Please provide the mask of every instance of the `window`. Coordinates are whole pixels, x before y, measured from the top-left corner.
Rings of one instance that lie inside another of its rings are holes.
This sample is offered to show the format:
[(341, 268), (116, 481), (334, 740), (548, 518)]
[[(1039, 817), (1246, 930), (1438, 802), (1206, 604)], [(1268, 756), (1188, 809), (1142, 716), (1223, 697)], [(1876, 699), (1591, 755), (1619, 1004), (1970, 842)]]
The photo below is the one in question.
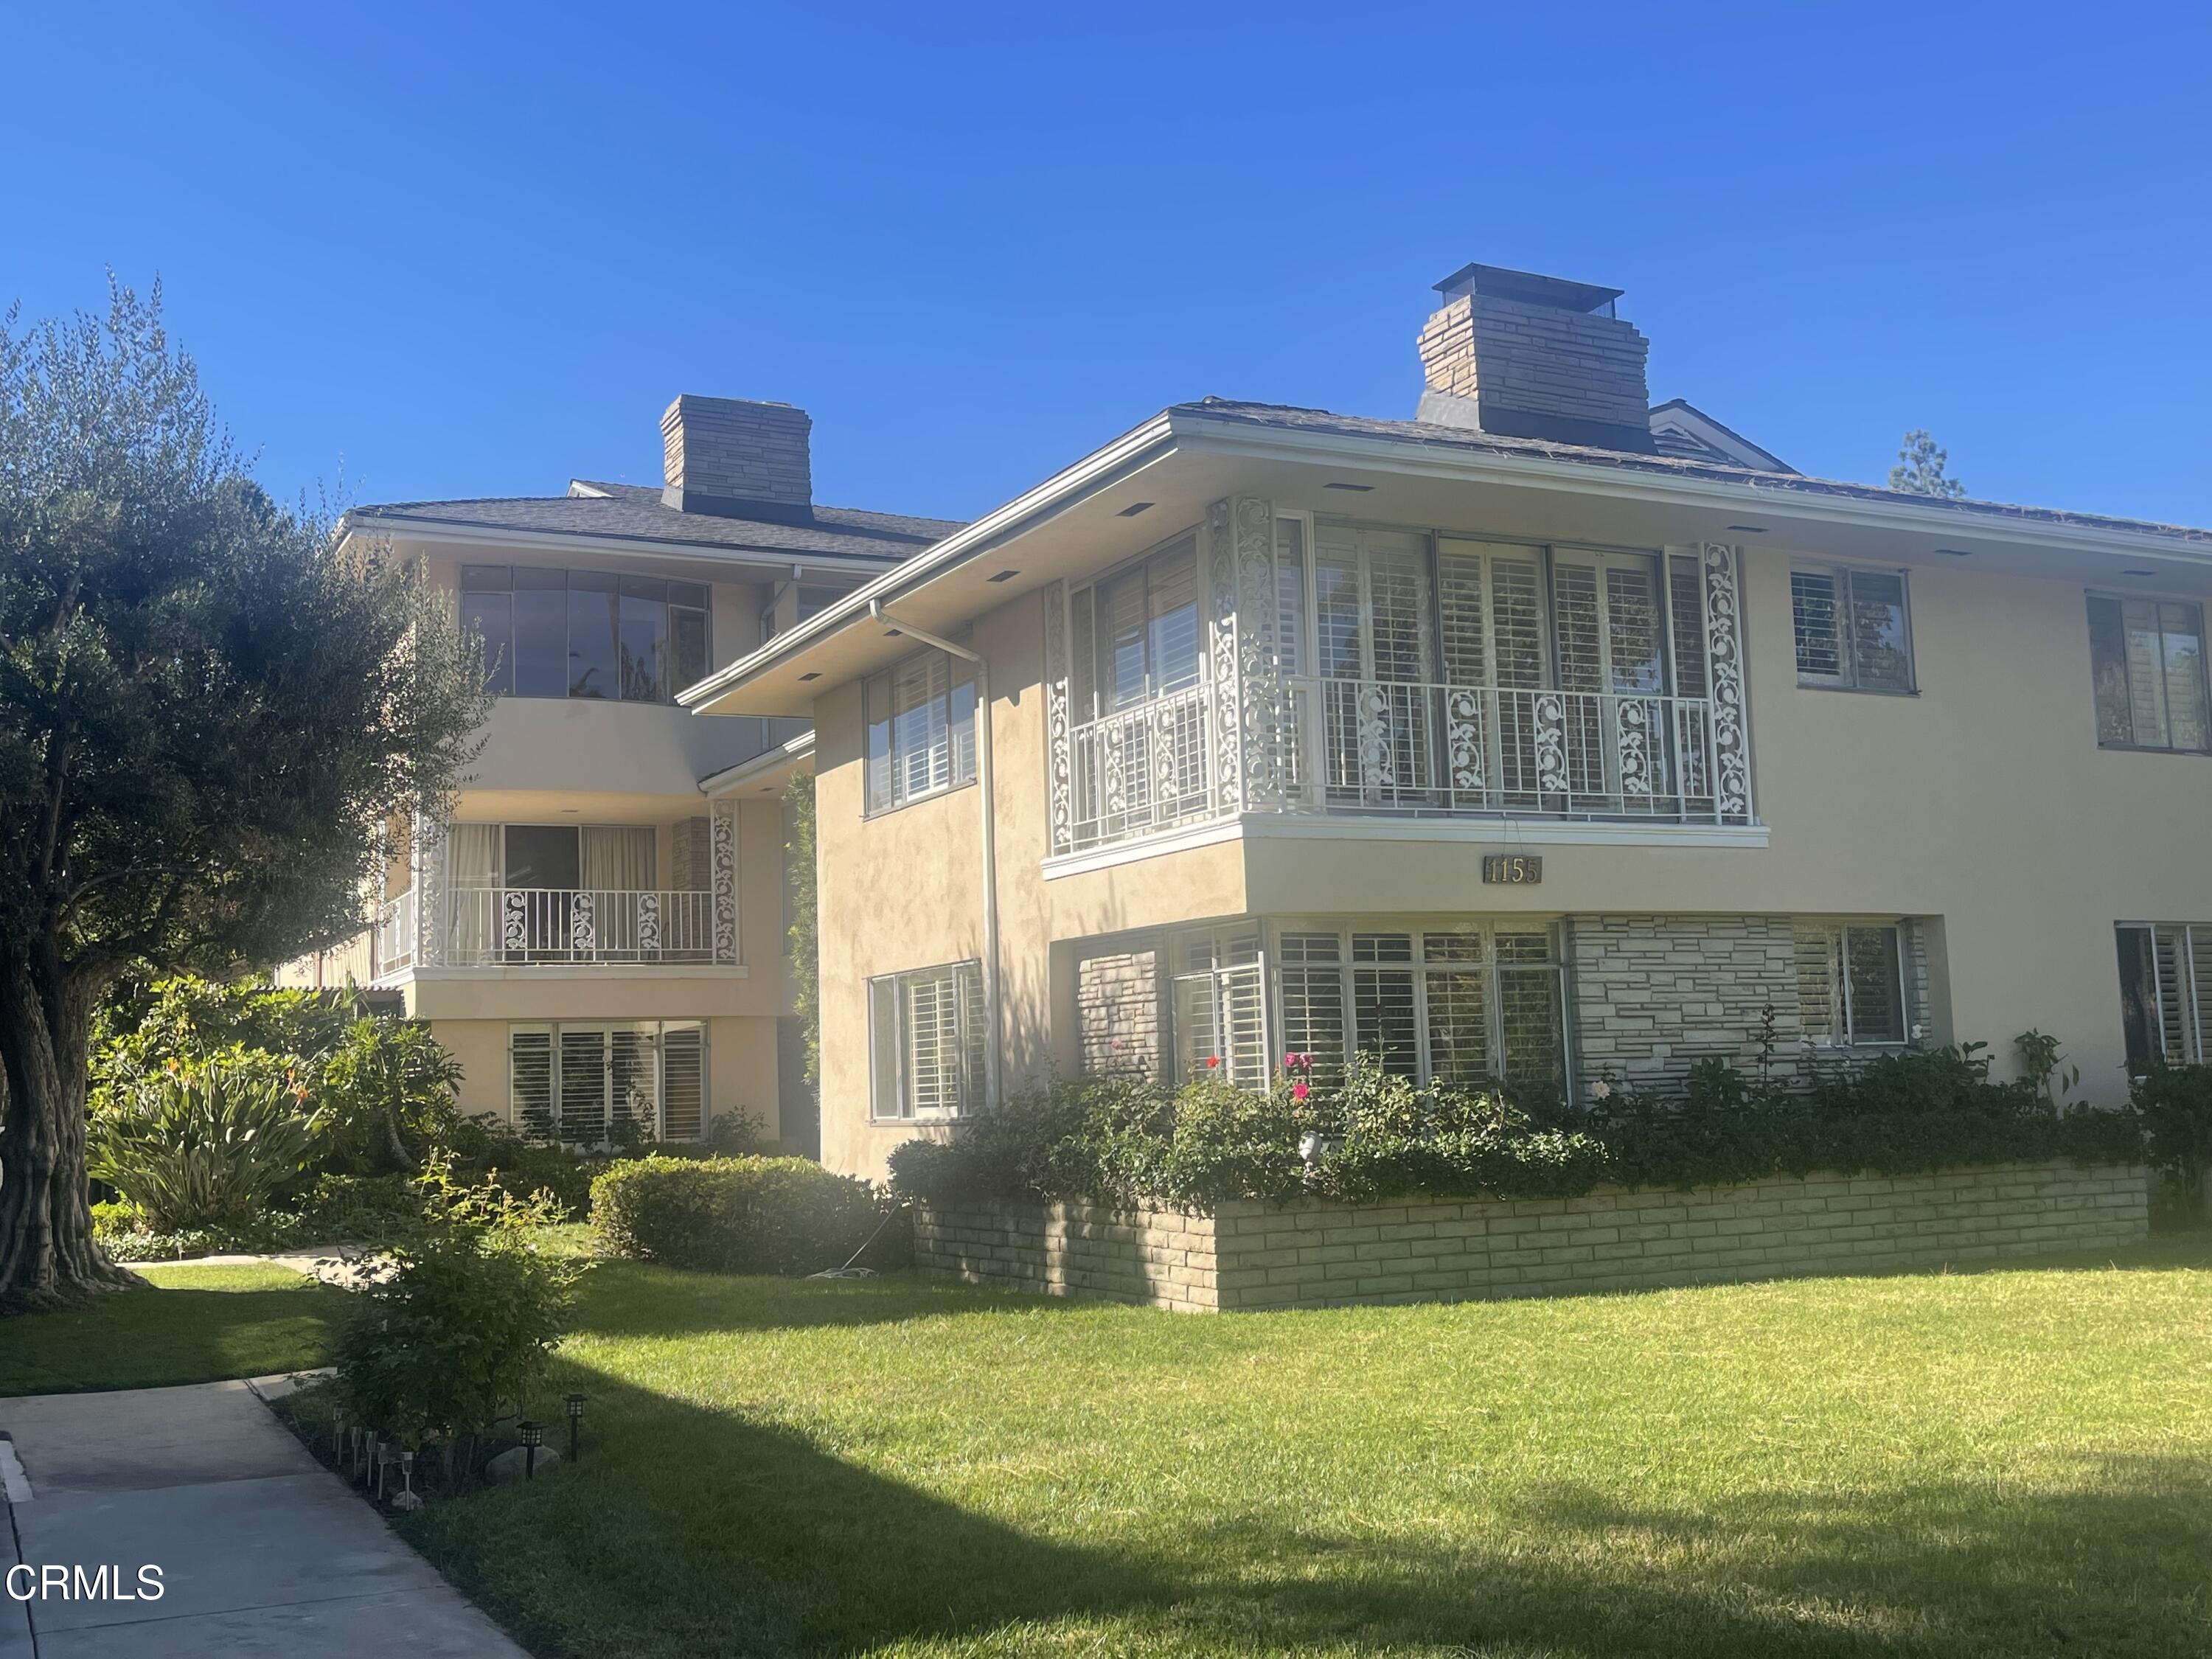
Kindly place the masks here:
[(1562, 973), (1551, 928), (1542, 924), (1463, 922), (1432, 930), (1343, 931), (1286, 923), (1279, 936), (1282, 1049), (1314, 1054), (1316, 1078), (1334, 1082), (1353, 1053), (1376, 1056), (1386, 1071), (1422, 1082), (1481, 1089), (1498, 1081), (1533, 1091), (1561, 1093), (1567, 1076)]
[(1807, 1041), (1831, 1047), (1903, 1042), (1906, 1036), (1900, 927), (1893, 924), (1838, 923), (1806, 920), (1795, 926), (1795, 949), (1801, 1027)]
[(980, 964), (969, 961), (870, 980), (868, 983), (872, 1075), (872, 1113), (875, 1118), (903, 1120), (961, 1115), (981, 1107), (985, 1079), (985, 1018)]
[[(831, 586), (811, 584), (800, 584), (797, 586), (795, 623), (803, 623), (830, 607), (846, 590)], [(780, 588), (761, 614), (761, 640), (764, 645), (780, 631), (779, 611), (784, 589)]]
[(2099, 741), (2104, 746), (2203, 752), (2212, 746), (2212, 720), (2208, 720), (2203, 607), (2192, 602), (2117, 598), (2091, 593), (2087, 601)]
[(707, 1028), (700, 1020), (514, 1025), (509, 1028), (510, 1114), (517, 1127), (528, 1136), (581, 1145), (601, 1145), (632, 1131), (659, 1139), (692, 1139), (702, 1136), (710, 1120)]
[(469, 564), (461, 570), (461, 626), (483, 636), (488, 687), (500, 695), (668, 703), (679, 690), (705, 677), (708, 667), (708, 589), (702, 584), (586, 571)]
[(1080, 723), (1187, 689), (1199, 682), (1200, 664), (1196, 533), (1186, 532), (1164, 549), (1073, 595), (1073, 719)]
[(1183, 935), (1176, 941), (1171, 957), (1173, 976), (1170, 991), (1178, 1076), (1184, 1082), (1212, 1076), (1244, 1088), (1265, 1088), (1272, 1076), (1275, 1056), (1267, 1035), (1266, 979), (1258, 927), (1247, 926)]
[(975, 779), (975, 705), (973, 665), (927, 649), (868, 679), (864, 689), (867, 738), (866, 768), (867, 811), (880, 812)]
[(2117, 930), (2119, 974), (2127, 1062), (2130, 1073), (2139, 1075), (2156, 1066), (2212, 1063), (2212, 924), (2121, 924)]
[(1844, 568), (1798, 568), (1791, 571), (1791, 597), (1797, 671), (1800, 684), (1859, 690), (1909, 692), (1914, 690), (1905, 577), (1902, 572)]

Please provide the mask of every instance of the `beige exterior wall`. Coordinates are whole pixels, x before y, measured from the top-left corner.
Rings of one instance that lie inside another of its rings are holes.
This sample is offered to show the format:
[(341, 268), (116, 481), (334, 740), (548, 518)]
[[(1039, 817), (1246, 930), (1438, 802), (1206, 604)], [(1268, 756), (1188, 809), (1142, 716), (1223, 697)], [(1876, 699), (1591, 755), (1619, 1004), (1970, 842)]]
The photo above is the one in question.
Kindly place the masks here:
[[(1744, 555), (1741, 593), (1753, 792), (1769, 844), (1695, 848), (1548, 841), (1544, 820), (1423, 825), (1247, 817), (1243, 835), (1056, 878), (1046, 875), (1048, 773), (1041, 595), (1024, 596), (976, 620), (971, 641), (991, 662), (1006, 1086), (1076, 1065), (1074, 941), (1161, 925), (1248, 915), (1834, 915), (1929, 918), (1938, 946), (1929, 999), (1938, 1035), (1990, 1042), (2002, 1071), (2013, 1036), (2032, 1026), (2060, 1036), (2091, 1098), (2112, 1102), (2125, 1090), (2113, 923), (2122, 920), (2212, 920), (2212, 758), (2099, 749), (2082, 582), (1996, 573), (1952, 559), (1909, 561), (1917, 696), (1887, 696), (1799, 688), (1795, 665), (1787, 551), (1755, 544)], [(869, 1122), (866, 981), (869, 976), (982, 955), (977, 794), (968, 787), (870, 819), (864, 817), (860, 690), (848, 683), (817, 704), (823, 1029), (823, 1156), (830, 1166), (872, 1175), (914, 1126)], [(1519, 889), (1480, 884), (1480, 854), (1516, 849), (1546, 855), (1543, 884)]]

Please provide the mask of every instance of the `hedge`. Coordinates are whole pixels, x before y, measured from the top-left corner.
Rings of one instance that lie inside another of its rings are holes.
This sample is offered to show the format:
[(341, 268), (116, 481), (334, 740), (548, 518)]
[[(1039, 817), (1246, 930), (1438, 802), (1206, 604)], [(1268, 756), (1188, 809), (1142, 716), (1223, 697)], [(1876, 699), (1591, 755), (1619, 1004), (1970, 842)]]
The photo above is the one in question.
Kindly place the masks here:
[[(682, 1267), (720, 1272), (800, 1275), (840, 1267), (874, 1236), (890, 1208), (867, 1182), (830, 1172), (805, 1158), (750, 1156), (705, 1158), (656, 1156), (617, 1163), (592, 1182), (592, 1220), (599, 1243), (611, 1254)], [(889, 1265), (879, 1245), (876, 1265)]]
[(2142, 1162), (2147, 1151), (2142, 1113), (2057, 1104), (2034, 1083), (1991, 1083), (1978, 1046), (1884, 1056), (1860, 1070), (1772, 1085), (1715, 1060), (1700, 1065), (1680, 1091), (1660, 1096), (1601, 1086), (1583, 1104), (1412, 1084), (1360, 1060), (1339, 1085), (1312, 1082), (1307, 1057), (1292, 1054), (1266, 1094), (1203, 1079), (1179, 1089), (1115, 1079), (1054, 1082), (960, 1125), (951, 1141), (909, 1141), (891, 1153), (892, 1189), (901, 1195), (944, 1206), (987, 1198), (1080, 1200), (1120, 1206), (1164, 1206), (1204, 1212), (1227, 1200), (1317, 1197), (1356, 1202), (1407, 1194), (1504, 1198), (1580, 1196), (1601, 1184), (1682, 1188), (1826, 1170), (1891, 1175), (2061, 1158), (2099, 1164)]

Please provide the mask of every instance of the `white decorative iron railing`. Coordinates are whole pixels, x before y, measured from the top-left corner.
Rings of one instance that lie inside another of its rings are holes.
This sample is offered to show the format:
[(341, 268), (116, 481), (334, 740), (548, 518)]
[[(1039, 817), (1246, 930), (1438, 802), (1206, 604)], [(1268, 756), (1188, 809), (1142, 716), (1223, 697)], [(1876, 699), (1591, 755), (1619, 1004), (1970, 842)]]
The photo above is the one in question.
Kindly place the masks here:
[(1104, 715), (1070, 732), (1070, 779), (1073, 831), (1079, 847), (1106, 843), (1213, 816), (1217, 793), (1211, 757), (1211, 702), (1202, 683)]
[[(450, 968), (544, 963), (709, 963), (716, 960), (715, 895), (705, 890), (612, 890), (456, 886), (447, 890), (435, 908), (443, 915), (420, 915), (412, 892), (396, 901), (408, 919), (390, 923), (408, 936), (407, 962), (421, 959)], [(435, 949), (416, 951), (414, 934), (418, 925), (434, 939)], [(380, 953), (378, 970), (381, 974), (406, 964)]]
[(1068, 827), (1073, 848), (1097, 847), (1239, 811), (1455, 816), (1507, 815), (1694, 823), (1748, 823), (1748, 802), (1729, 798), (1712, 700), (1650, 694), (1502, 689), (1393, 681), (1250, 677), (1243, 684), (1244, 775), (1233, 793), (1220, 776), (1209, 687), (1200, 684), (1097, 718), (1067, 732)]

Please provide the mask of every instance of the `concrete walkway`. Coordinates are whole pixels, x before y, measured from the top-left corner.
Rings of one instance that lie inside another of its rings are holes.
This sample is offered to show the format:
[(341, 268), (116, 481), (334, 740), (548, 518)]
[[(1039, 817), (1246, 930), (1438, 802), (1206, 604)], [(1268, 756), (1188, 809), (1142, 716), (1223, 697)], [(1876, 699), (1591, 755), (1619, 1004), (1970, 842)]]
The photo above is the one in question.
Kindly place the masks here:
[[(391, 1532), (376, 1513), (306, 1453), (243, 1381), (185, 1387), (0, 1400), (0, 1431), (10, 1435), (21, 1479), (9, 1481), (10, 1529), (0, 1530), (0, 1570), (14, 1565), (114, 1567), (125, 1589), (137, 1589), (140, 1566), (159, 1565), (165, 1593), (156, 1601), (0, 1598), (0, 1659), (201, 1659), (201, 1656), (281, 1656), (292, 1659), (400, 1652), (440, 1659), (526, 1659), (522, 1650)], [(0, 1448), (0, 1474), (9, 1474), (8, 1453)]]

